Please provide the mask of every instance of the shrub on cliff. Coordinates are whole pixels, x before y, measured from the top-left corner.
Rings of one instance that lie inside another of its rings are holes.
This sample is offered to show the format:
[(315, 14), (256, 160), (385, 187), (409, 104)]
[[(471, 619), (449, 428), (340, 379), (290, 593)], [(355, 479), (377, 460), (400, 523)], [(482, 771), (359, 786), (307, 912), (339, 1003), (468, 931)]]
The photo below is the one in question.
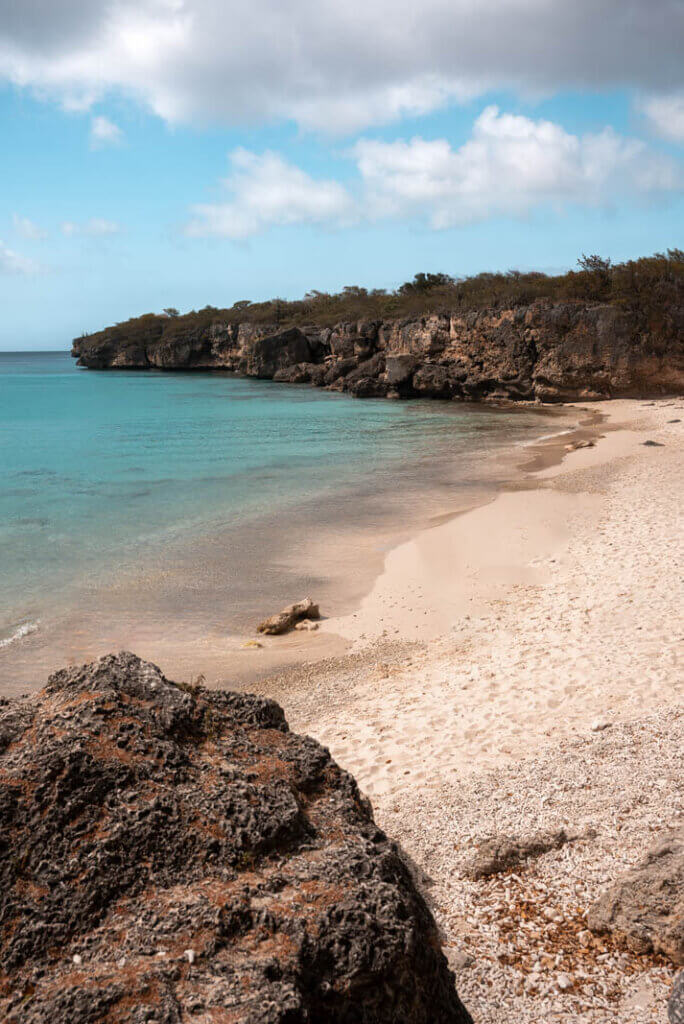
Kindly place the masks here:
[(596, 255), (580, 257), (578, 270), (555, 276), (534, 272), (485, 273), (458, 279), (443, 273), (420, 272), (393, 291), (348, 286), (336, 294), (311, 290), (302, 299), (289, 301), (277, 298), (261, 302), (239, 301), (229, 308), (208, 307), (176, 316), (147, 314), (107, 329), (112, 339), (123, 338), (130, 344), (143, 343), (156, 336), (168, 338), (202, 331), (213, 322), (267, 324), (282, 328), (305, 325), (328, 326), (347, 321), (416, 318), (433, 314), (474, 311), (489, 308), (513, 308), (530, 304), (538, 300), (602, 302), (630, 308), (649, 323), (684, 303), (684, 251), (676, 248), (646, 258), (615, 264)]

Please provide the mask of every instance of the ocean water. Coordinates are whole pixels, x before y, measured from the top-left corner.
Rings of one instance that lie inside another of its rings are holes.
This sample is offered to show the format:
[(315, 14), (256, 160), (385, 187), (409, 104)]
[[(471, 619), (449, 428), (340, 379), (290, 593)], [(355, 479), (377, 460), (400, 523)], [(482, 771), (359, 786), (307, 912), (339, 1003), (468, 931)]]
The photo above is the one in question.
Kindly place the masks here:
[[(0, 354), (0, 682), (27, 670), (21, 658), (36, 650), (53, 669), (68, 652), (67, 631), (82, 633), (84, 649), (121, 641), (165, 630), (176, 639), (187, 629), (189, 642), (205, 629), (239, 633), (258, 611), (300, 596), (298, 586), (324, 586), (336, 575), (354, 572), (355, 554), (365, 563), (369, 531), (377, 528), (387, 544), (401, 530), (457, 505), (460, 496), (496, 486), (505, 475), (500, 455), (556, 427), (541, 412), (483, 409), (455, 403), (364, 401), (309, 388), (207, 373), (96, 372), (77, 369), (66, 352)], [(354, 540), (361, 531), (366, 538), (366, 550)]]

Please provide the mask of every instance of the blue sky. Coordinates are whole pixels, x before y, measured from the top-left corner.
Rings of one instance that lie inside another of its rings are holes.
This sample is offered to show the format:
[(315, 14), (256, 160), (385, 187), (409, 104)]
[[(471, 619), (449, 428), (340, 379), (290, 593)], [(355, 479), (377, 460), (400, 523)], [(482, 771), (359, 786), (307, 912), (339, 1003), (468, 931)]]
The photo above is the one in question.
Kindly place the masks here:
[(465, 275), (487, 269), (565, 269), (585, 250), (624, 259), (682, 244), (684, 112), (682, 5), (665, 0), (643, 5), (634, 0), (605, 0), (602, 19), (588, 0), (569, 6), (550, 0), (426, 0), (419, 12), (385, 0), (340, 5), (320, 0), (263, 0), (247, 5), (215, 0), (54, 0), (47, 11), (39, 0), (0, 0), (0, 124), (2, 135), (0, 209), (0, 349), (67, 348), (73, 335), (171, 304), (183, 310), (278, 295), (295, 298), (311, 288), (335, 290), (349, 284), (392, 288), (422, 269)]

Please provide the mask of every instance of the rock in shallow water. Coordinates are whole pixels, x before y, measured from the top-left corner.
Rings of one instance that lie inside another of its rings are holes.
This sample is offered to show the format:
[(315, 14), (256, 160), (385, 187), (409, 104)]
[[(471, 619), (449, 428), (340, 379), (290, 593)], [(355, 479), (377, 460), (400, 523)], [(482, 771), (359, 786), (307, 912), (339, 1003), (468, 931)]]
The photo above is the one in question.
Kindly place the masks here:
[(291, 734), (276, 703), (247, 695), (205, 691), (168, 682), (156, 667), (125, 653), (54, 674), (41, 694), (0, 707), (0, 1018), (8, 1024), (124, 1024), (228, 1021), (249, 1024), (402, 1024), (467, 1024), (471, 1019), (458, 998), (440, 946), (435, 924), (395, 847), (377, 827), (354, 782), (315, 741)]
[(291, 631), (301, 620), (311, 620), (320, 618), (319, 606), (313, 602), (311, 598), (307, 598), (287, 607), (275, 615), (261, 622), (257, 628), (257, 632), (269, 635), (278, 635)]

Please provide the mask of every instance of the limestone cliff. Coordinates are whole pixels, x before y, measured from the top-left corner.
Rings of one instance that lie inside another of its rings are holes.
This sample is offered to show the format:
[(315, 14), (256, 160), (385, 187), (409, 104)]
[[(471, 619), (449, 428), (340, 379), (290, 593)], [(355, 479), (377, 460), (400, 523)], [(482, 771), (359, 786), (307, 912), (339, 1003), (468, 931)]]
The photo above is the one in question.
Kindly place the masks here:
[(122, 368), (130, 369), (223, 370), (249, 376), (311, 385), (349, 392), (359, 397), (427, 397), (478, 400), (488, 399), (539, 400), (548, 402), (641, 396), (684, 392), (684, 306), (669, 307), (661, 316), (647, 318), (629, 309), (608, 303), (536, 301), (528, 306), (398, 320), (359, 321), (326, 327), (305, 325), (282, 328), (272, 324), (230, 322), (219, 318), (197, 322), (188, 317), (177, 319), (151, 315), (74, 341), (72, 354), (81, 366), (97, 369)]

